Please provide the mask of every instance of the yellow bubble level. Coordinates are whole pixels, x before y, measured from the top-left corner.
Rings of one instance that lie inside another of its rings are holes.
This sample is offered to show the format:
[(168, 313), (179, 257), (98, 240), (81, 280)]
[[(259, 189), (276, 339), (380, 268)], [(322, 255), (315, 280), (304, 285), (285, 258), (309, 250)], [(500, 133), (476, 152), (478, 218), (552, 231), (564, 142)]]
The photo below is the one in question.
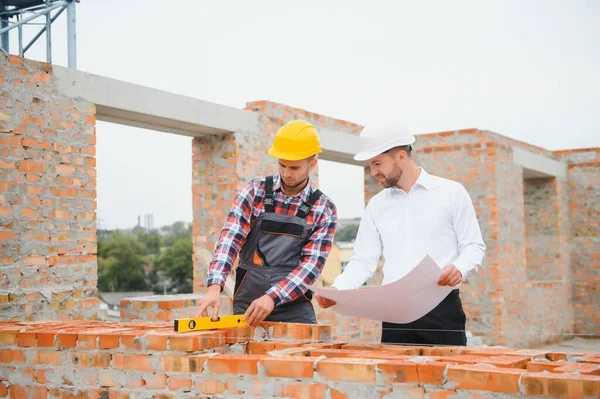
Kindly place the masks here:
[(210, 317), (194, 318), (190, 318), (174, 319), (174, 331), (179, 332), (210, 330), (229, 328), (245, 326), (247, 325), (246, 321), (243, 319), (243, 315), (233, 315), (221, 316), (216, 319)]

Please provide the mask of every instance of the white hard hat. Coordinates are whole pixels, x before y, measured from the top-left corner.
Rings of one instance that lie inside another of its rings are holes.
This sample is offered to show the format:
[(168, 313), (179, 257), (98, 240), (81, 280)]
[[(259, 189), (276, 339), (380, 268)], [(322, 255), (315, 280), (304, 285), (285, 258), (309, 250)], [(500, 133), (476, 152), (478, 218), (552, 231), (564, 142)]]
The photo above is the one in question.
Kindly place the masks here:
[(415, 142), (415, 137), (409, 133), (408, 127), (402, 125), (398, 125), (391, 127), (365, 127), (359, 137), (361, 151), (354, 156), (354, 160), (360, 161), (364, 161), (377, 156), (394, 147), (410, 145)]

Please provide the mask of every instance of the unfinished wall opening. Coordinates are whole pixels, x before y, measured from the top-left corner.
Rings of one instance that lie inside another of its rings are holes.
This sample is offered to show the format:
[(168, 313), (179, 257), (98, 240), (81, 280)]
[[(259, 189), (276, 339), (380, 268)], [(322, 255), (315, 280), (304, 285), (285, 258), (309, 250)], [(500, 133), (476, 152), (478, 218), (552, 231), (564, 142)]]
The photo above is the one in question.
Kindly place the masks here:
[(523, 182), (524, 187), (525, 229), (527, 276), (529, 281), (546, 281), (562, 279), (563, 271), (561, 260), (559, 213), (559, 207), (556, 177), (526, 177)]
[[(338, 226), (333, 246), (330, 252), (320, 280), (320, 285), (330, 286), (353, 256), (354, 242), (365, 204), (365, 192), (364, 167), (325, 160), (319, 160), (319, 188), (334, 201), (338, 212)], [(380, 341), (381, 323), (377, 321), (345, 317), (330, 309), (321, 309), (317, 304), (313, 303), (319, 323), (331, 325), (331, 335), (334, 339), (376, 343)], [(373, 277), (367, 281), (364, 285), (380, 285), (381, 279), (381, 261), (379, 267)]]
[(335, 203), (338, 213), (338, 226), (334, 241), (334, 246), (328, 257), (321, 279), (324, 286), (329, 286), (342, 271), (342, 267), (346, 265), (352, 256), (354, 242), (364, 207), (364, 194), (363, 171), (362, 167), (330, 161), (319, 160), (319, 188)]
[(191, 293), (193, 284), (192, 275), (192, 210), (191, 179), (192, 175), (191, 138), (182, 136), (105, 122), (97, 122), (97, 193), (98, 284), (101, 318), (119, 319), (119, 304), (122, 299), (157, 294)]

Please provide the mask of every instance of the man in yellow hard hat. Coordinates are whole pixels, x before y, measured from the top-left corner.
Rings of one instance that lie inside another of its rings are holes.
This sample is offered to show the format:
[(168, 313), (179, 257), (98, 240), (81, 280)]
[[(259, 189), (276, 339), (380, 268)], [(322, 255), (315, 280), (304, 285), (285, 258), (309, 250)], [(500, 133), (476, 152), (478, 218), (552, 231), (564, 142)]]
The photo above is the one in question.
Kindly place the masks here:
[(311, 302), (312, 294), (308, 289), (319, 277), (333, 242), (337, 221), (337, 211), (333, 201), (326, 196), (310, 181), (309, 174), (317, 164), (316, 156), (321, 150), (319, 135), (314, 126), (304, 120), (293, 120), (280, 128), (268, 153), (279, 161), (279, 174), (251, 180), (236, 196), (215, 247), (215, 252), (209, 269), (206, 294), (200, 304), (198, 317), (208, 317), (207, 307), (213, 307), (213, 318), (218, 317), (221, 292), (235, 259), (239, 256), (234, 293), (234, 314), (244, 313), (248, 325), (255, 326), (264, 320), (303, 323), (317, 323)]

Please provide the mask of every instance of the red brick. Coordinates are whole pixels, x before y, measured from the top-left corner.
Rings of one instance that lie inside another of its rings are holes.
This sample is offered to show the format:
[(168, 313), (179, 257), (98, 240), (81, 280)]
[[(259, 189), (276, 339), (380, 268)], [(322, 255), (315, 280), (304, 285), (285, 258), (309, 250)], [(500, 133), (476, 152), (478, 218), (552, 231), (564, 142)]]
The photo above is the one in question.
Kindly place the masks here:
[(382, 362), (378, 364), (379, 373), (382, 380), (386, 383), (419, 383), (419, 377), (417, 369), (417, 364), (398, 360), (391, 360), (386, 362)]
[(82, 367), (105, 368), (110, 367), (111, 355), (107, 353), (97, 352), (99, 353), (81, 352), (74, 352), (70, 354), (71, 361), (74, 365)]
[(28, 347), (35, 346), (36, 344), (36, 335), (35, 333), (27, 332), (20, 332), (22, 333), (18, 333), (17, 339), (18, 341), (18, 345), (24, 347)]
[(417, 372), (419, 376), (419, 380), (420, 384), (430, 384), (441, 385), (444, 380), (444, 373), (446, 369), (449, 365), (453, 365), (453, 363), (437, 362), (429, 362), (427, 363), (417, 363)]
[(2, 344), (2, 346), (9, 346), (16, 345), (17, 343), (17, 332), (15, 331), (4, 331), (0, 330), (0, 344)]
[(554, 369), (550, 371), (557, 373), (577, 373), (589, 375), (600, 375), (600, 364), (580, 363), (571, 364), (563, 365)]
[(0, 363), (22, 363), (26, 362), (26, 357), (24, 352), (19, 350), (4, 349), (0, 349)]
[(61, 353), (57, 351), (35, 351), (32, 362), (35, 366), (40, 364), (45, 365), (53, 365), (58, 366), (62, 365), (61, 357)]
[(452, 382), (458, 383), (458, 389), (477, 390), (515, 394), (520, 392), (519, 385), (519, 378), (523, 375), (524, 370), (485, 367), (468, 365), (469, 366), (450, 366), (448, 369), (448, 379)]
[[(327, 385), (320, 383), (310, 383), (305, 382), (301, 383), (295, 383), (282, 386), (281, 396), (284, 397), (293, 399), (318, 398), (325, 398), (327, 390)], [(333, 397), (333, 390), (332, 392), (332, 399)]]
[(171, 376), (170, 376), (168, 380), (169, 386), (169, 390), (176, 391), (190, 391), (192, 387), (192, 383), (190, 378)]
[(197, 393), (204, 394), (219, 394), (224, 393), (227, 389), (227, 385), (223, 382), (219, 380), (214, 380), (202, 379), (195, 382), (195, 389)]
[(264, 369), (265, 375), (269, 377), (282, 378), (312, 378), (314, 374), (314, 370), (316, 362), (319, 358), (317, 357), (299, 357), (292, 356), (290, 357), (266, 357), (260, 360), (260, 363)]
[(560, 398), (587, 398), (600, 397), (600, 377), (585, 375), (577, 375), (546, 373), (532, 373), (530, 374), (525, 374), (522, 379), (522, 384), (527, 395), (534, 396)]
[(57, 340), (59, 348), (75, 348), (77, 345), (77, 341), (78, 337), (77, 334), (69, 333), (58, 333), (57, 336)]
[(205, 362), (211, 356), (208, 354), (203, 354), (199, 355), (165, 355), (161, 356), (161, 369), (170, 372), (200, 373), (203, 371)]
[(226, 332), (214, 330), (215, 331), (199, 332), (194, 332), (179, 334), (174, 334), (169, 336), (169, 343), (171, 350), (191, 352), (225, 346), (226, 342)]
[(112, 355), (112, 367), (119, 369), (133, 370), (148, 371), (154, 371), (154, 368), (151, 363), (152, 356), (148, 355), (137, 355), (117, 354)]
[(497, 367), (514, 368), (525, 368), (528, 362), (528, 358), (519, 356), (508, 356), (504, 355), (487, 357), (487, 356), (463, 355), (459, 356), (449, 356), (443, 357), (438, 360), (460, 364), (486, 364), (493, 365)]
[(219, 356), (212, 357), (207, 360), (207, 366), (211, 373), (222, 374), (233, 374), (258, 375), (258, 361), (264, 357), (260, 355), (217, 355)]
[(41, 173), (45, 172), (46, 166), (44, 162), (28, 161), (24, 160), (19, 162), (18, 169), (19, 171), (34, 172)]
[(376, 365), (382, 361), (370, 360), (372, 359), (333, 358), (335, 359), (325, 359), (317, 363), (317, 372), (325, 379), (335, 381), (375, 382)]
[(531, 372), (537, 372), (550, 371), (554, 370), (554, 369), (565, 365), (565, 363), (557, 362), (550, 362), (534, 361), (530, 361), (527, 365), (526, 369)]
[(145, 384), (145, 388), (151, 390), (161, 390), (166, 388), (167, 386), (167, 376), (164, 374), (153, 374), (146, 377), (144, 377)]

